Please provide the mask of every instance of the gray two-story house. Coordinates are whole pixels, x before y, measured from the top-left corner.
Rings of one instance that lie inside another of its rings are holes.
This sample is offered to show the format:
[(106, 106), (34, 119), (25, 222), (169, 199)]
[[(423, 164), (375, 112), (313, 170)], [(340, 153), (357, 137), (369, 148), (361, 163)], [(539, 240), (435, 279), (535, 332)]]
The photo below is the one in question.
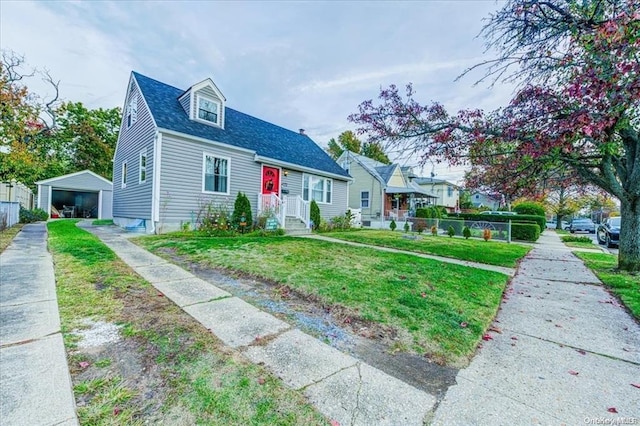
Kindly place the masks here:
[(178, 229), (186, 224), (195, 227), (202, 209), (208, 205), (232, 210), (238, 192), (246, 193), (251, 203), (253, 218), (268, 211), (284, 227), (293, 220), (309, 226), (309, 204), (313, 200), (317, 201), (322, 216), (327, 219), (345, 213), (347, 209), (347, 184), (351, 179), (348, 173), (342, 168), (302, 131), (294, 132), (227, 107), (225, 97), (210, 78), (183, 90), (133, 72), (128, 85), (123, 112), (123, 118), (114, 158), (113, 187), (113, 222), (122, 227), (143, 229), (148, 233), (160, 233)]

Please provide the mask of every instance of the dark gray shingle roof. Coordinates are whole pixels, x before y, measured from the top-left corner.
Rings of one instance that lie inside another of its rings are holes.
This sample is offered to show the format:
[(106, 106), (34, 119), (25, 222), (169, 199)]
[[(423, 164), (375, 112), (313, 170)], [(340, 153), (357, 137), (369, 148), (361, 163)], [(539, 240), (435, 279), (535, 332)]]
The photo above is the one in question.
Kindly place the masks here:
[(307, 136), (275, 125), (227, 107), (225, 107), (225, 125), (223, 129), (190, 120), (177, 99), (186, 91), (166, 84), (134, 72), (134, 76), (158, 127), (255, 151), (258, 155), (348, 178), (348, 173), (343, 169), (321, 148)]

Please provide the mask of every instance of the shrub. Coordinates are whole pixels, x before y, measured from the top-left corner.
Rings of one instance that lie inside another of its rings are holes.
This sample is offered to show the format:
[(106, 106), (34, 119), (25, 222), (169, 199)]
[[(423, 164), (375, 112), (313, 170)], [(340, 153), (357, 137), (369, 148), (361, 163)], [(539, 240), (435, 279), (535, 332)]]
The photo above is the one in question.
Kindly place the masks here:
[(208, 202), (201, 206), (198, 215), (197, 220), (199, 224), (198, 230), (210, 236), (226, 236), (234, 234), (231, 224), (231, 216), (226, 206), (222, 204), (216, 205), (212, 202)]
[(562, 236), (561, 238), (563, 242), (572, 242), (589, 243), (593, 243), (592, 239), (591, 238), (586, 236), (582, 236), (566, 235), (567, 236)]
[[(329, 230), (349, 230), (351, 227), (351, 214), (349, 210), (342, 216), (336, 216), (330, 219), (329, 226)], [(321, 223), (323, 222), (321, 219)]]
[(234, 208), (231, 220), (234, 228), (239, 229), (240, 228), (241, 218), (244, 214), (246, 224), (246, 228), (250, 230), (252, 226), (253, 222), (251, 207), (250, 201), (246, 195), (239, 191), (234, 204)]
[(490, 240), (492, 235), (491, 230), (487, 228), (483, 230), (483, 239), (486, 241)]
[(519, 223), (526, 222), (524, 223), (534, 222), (538, 224), (540, 233), (546, 229), (546, 220), (545, 216), (531, 215), (484, 215), (480, 214), (458, 213), (454, 217), (471, 221), (505, 222), (511, 221), (512, 223)]
[(471, 229), (470, 231), (469, 227), (465, 226), (463, 230), (463, 235), (465, 239), (469, 239), (471, 235)]
[(450, 236), (448, 237), (453, 237), (456, 233), (454, 227), (450, 225), (448, 228), (447, 233)]
[(321, 221), (321, 216), (319, 207), (315, 200), (311, 200), (310, 211), (310, 220), (312, 221), (313, 225), (313, 229), (317, 229), (320, 225)]
[(391, 230), (391, 231), (395, 231), (396, 227), (397, 229), (397, 225), (395, 221), (395, 220), (392, 219), (392, 220), (389, 226)]
[(409, 232), (410, 228), (410, 226), (408, 222), (406, 220), (404, 225), (403, 229), (404, 227), (404, 232), (407, 233)]
[(545, 216), (545, 208), (541, 204), (534, 202), (523, 202), (513, 207), (513, 211), (514, 211), (521, 215), (526, 215)]
[(414, 222), (416, 231), (420, 234), (422, 234), (423, 231), (424, 233), (425, 227), (425, 222), (421, 220), (419, 220)]
[(540, 235), (540, 229), (538, 225), (534, 223), (512, 223), (511, 230), (511, 235), (512, 239), (517, 240), (531, 241), (532, 242), (537, 241)]
[(417, 218), (438, 218), (438, 219), (442, 217), (442, 213), (440, 209), (437, 207), (434, 206), (430, 207), (420, 208), (416, 209), (416, 214), (415, 214)]
[(19, 215), (19, 223), (31, 223), (41, 221), (46, 221), (49, 217), (47, 213), (42, 209), (36, 208), (32, 210), (26, 209), (20, 206)]
[(431, 232), (433, 236), (437, 236), (438, 230), (438, 228), (434, 225), (432, 226), (431, 227)]

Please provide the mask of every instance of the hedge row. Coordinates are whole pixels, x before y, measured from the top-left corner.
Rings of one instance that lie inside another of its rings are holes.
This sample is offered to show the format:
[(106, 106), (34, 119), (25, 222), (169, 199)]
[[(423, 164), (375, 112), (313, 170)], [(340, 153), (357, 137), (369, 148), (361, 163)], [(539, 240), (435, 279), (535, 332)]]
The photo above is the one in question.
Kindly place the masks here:
[(538, 225), (534, 223), (512, 223), (511, 228), (511, 236), (512, 240), (518, 240), (529, 241), (533, 242), (537, 241), (540, 235), (540, 230)]
[(450, 215), (449, 218), (456, 217), (468, 220), (479, 220), (491, 222), (507, 222), (511, 219), (512, 223), (527, 223), (534, 222), (539, 225), (539, 232), (542, 232), (546, 227), (546, 219), (544, 216), (532, 215), (488, 215), (464, 213), (459, 213), (454, 215)]

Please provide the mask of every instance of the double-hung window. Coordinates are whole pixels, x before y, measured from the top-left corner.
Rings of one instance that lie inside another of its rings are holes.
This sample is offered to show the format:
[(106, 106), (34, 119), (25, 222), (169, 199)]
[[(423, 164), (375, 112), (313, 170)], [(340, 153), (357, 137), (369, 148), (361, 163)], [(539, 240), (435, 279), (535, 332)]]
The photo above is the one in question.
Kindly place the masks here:
[(370, 206), (370, 195), (369, 191), (361, 191), (361, 208), (369, 208)]
[(201, 96), (197, 96), (197, 118), (201, 120), (209, 122), (215, 124), (219, 124), (219, 103), (211, 99)]
[(448, 197), (452, 197), (453, 195), (453, 187), (449, 186), (447, 186), (447, 193)]
[(320, 203), (330, 204), (332, 200), (332, 179), (307, 174), (303, 174), (303, 199), (306, 201), (314, 200)]
[(140, 151), (139, 158), (139, 182), (140, 184), (145, 182), (146, 180), (146, 172), (147, 154), (146, 149), (144, 149)]
[(229, 194), (229, 159), (212, 155), (204, 154), (203, 179), (203, 191), (216, 193)]

